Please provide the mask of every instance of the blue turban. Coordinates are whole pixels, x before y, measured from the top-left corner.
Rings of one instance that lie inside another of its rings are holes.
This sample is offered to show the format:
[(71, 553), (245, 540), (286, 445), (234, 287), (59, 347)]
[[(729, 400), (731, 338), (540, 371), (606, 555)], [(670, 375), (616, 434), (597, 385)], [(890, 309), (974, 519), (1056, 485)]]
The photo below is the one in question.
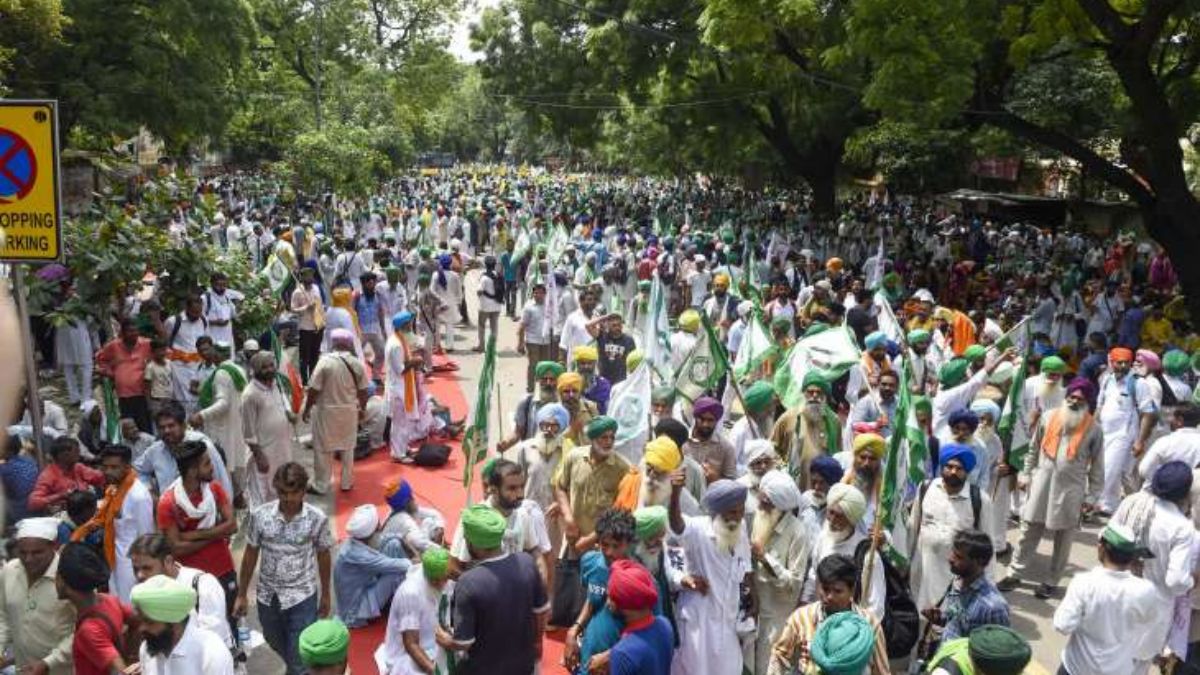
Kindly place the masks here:
[(1193, 476), (1191, 467), (1186, 463), (1181, 461), (1172, 461), (1163, 464), (1154, 473), (1151, 483), (1151, 492), (1158, 497), (1171, 501), (1178, 501), (1188, 496), (1192, 485)]
[(403, 327), (413, 320), (414, 316), (412, 312), (407, 311), (403, 311), (395, 314), (392, 318), (392, 325), (394, 330), (402, 329)]
[(880, 347), (886, 346), (887, 336), (881, 331), (876, 331), (867, 335), (864, 340), (864, 343), (867, 350), (871, 350)]
[(939, 455), (939, 467), (943, 467), (948, 462), (952, 460), (957, 460), (961, 462), (965, 470), (969, 473), (975, 468), (977, 461), (974, 448), (968, 445), (955, 443), (949, 443), (942, 446)]
[(994, 402), (988, 399), (977, 399), (971, 403), (970, 408), (971, 411), (981, 416), (986, 414), (991, 416), (993, 424), (998, 423), (1001, 415), (1000, 407)]
[(831, 456), (825, 455), (816, 456), (811, 462), (810, 467), (810, 473), (821, 476), (829, 485), (837, 484), (844, 477), (845, 471), (839, 462)]
[(969, 425), (972, 432), (978, 427), (979, 419), (977, 414), (968, 408), (962, 408), (949, 415), (948, 424), (952, 429), (956, 425), (965, 423)]
[(552, 419), (558, 423), (560, 434), (567, 429), (570, 419), (570, 414), (564, 406), (558, 403), (551, 403), (541, 406), (537, 411), (536, 420), (539, 425), (544, 422)]
[(393, 511), (402, 511), (412, 499), (413, 493), (411, 485), (405, 480), (402, 480), (385, 490), (386, 497), (386, 501)]
[(714, 516), (744, 505), (747, 493), (747, 487), (735, 481), (727, 479), (719, 479), (708, 486), (703, 498), (703, 505), (707, 512)]

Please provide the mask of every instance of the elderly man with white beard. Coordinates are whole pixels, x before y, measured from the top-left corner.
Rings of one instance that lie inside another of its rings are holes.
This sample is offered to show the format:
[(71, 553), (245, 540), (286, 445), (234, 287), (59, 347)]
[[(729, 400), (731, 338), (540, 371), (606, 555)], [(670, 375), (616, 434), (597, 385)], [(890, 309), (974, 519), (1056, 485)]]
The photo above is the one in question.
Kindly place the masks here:
[(1065, 400), (1058, 408), (1043, 416), (1032, 438), (1018, 482), (1019, 489), (1028, 493), (1022, 510), (1021, 535), (1008, 576), (996, 585), (1002, 591), (1009, 591), (1017, 587), (1043, 535), (1050, 531), (1053, 543), (1049, 576), (1034, 593), (1040, 598), (1049, 598), (1065, 569), (1070, 548), (1070, 535), (1078, 527), (1080, 511), (1085, 504), (1094, 504), (1098, 499), (1104, 476), (1103, 441), (1101, 427), (1088, 408), (1087, 397), (1090, 381), (1078, 377), (1068, 386)]
[(552, 551), (561, 550), (562, 530), (556, 517), (558, 510), (552, 479), (563, 459), (563, 431), (569, 423), (570, 416), (565, 407), (557, 403), (549, 403), (537, 409), (536, 416), (539, 432), (533, 437), (525, 440), (501, 454), (503, 458), (518, 464), (526, 474), (525, 498), (538, 504), (546, 516), (546, 523)]
[(736, 471), (739, 476), (745, 473), (749, 464), (748, 453), (748, 446), (757, 440), (766, 438), (771, 429), (776, 417), (776, 397), (773, 385), (768, 380), (758, 380), (745, 389), (742, 398), (744, 402), (745, 414), (735, 422), (729, 434), (729, 442), (734, 446), (736, 458)]
[(768, 472), (775, 468), (778, 461), (778, 456), (775, 451), (774, 445), (770, 440), (756, 439), (747, 444), (747, 470), (735, 480), (748, 488), (746, 504), (747, 520), (751, 520), (757, 510), (759, 485), (762, 477)]
[[(835, 483), (830, 487), (826, 496), (825, 518), (815, 542), (806, 572), (800, 605), (814, 601), (817, 596), (817, 583), (816, 570), (821, 561), (830, 555), (839, 554), (855, 558), (861, 552), (865, 553), (869, 539), (857, 529), (866, 512), (866, 499), (856, 487), (843, 483)], [(868, 608), (877, 616), (883, 616), (886, 606), (886, 588), (882, 558), (876, 554), (871, 570), (869, 598), (856, 598), (857, 603)], [(867, 579), (863, 570), (855, 594), (861, 593)]]
[(886, 441), (877, 433), (860, 433), (854, 439), (851, 458), (852, 463), (841, 480), (841, 482), (853, 485), (864, 495), (867, 505), (865, 513), (857, 527), (862, 534), (867, 534), (874, 521), (875, 512), (881, 489), (882, 463), (886, 450)]
[(681, 645), (671, 665), (672, 675), (725, 675), (742, 672), (743, 658), (736, 629), (739, 620), (740, 598), (744, 587), (753, 590), (750, 546), (743, 522), (747, 489), (735, 481), (722, 479), (709, 484), (702, 503), (710, 516), (685, 517), (680, 506), (685, 477), (678, 471), (672, 475), (672, 494), (669, 512), (670, 529), (678, 538), (686, 554), (690, 575), (683, 580), (679, 601), (678, 631)]
[(992, 458), (990, 466), (983, 466), (978, 470), (989, 472), (988, 483), (991, 487), (989, 492), (993, 505), (991, 517), (987, 522), (980, 522), (980, 529), (992, 537), (994, 549), (999, 557), (1012, 552), (1007, 542), (1007, 520), (1016, 473), (1016, 469), (1009, 465), (1003, 451), (1003, 445), (996, 429), (1001, 413), (999, 406), (989, 399), (977, 399), (971, 403), (970, 410), (978, 416), (979, 422), (974, 435), (974, 440), (986, 448), (986, 456)]
[[(667, 435), (660, 435), (645, 445), (643, 456), (636, 467), (631, 467), (619, 485), (616, 498), (613, 503), (614, 507), (632, 512), (640, 508), (652, 506), (668, 506), (671, 495), (671, 474), (677, 470), (682, 470), (686, 476), (701, 470), (694, 460), (684, 457), (675, 441)], [(703, 515), (698, 500), (686, 487), (681, 498), (684, 516)]]
[(1067, 369), (1066, 363), (1060, 358), (1052, 355), (1042, 359), (1039, 365), (1039, 373), (1027, 379), (1024, 386), (1021, 407), (1024, 424), (1031, 433), (1036, 427), (1040, 417), (1060, 407), (1066, 394), (1062, 378)]
[(636, 525), (635, 530), (636, 538), (629, 557), (644, 566), (654, 578), (658, 593), (658, 603), (654, 613), (667, 619), (671, 624), (677, 647), (679, 643), (676, 613), (674, 609), (675, 597), (681, 588), (683, 576), (680, 572), (672, 570), (666, 563), (666, 549), (665, 545), (669, 515), (668, 510), (665, 506), (646, 506), (638, 509), (633, 513)]
[(780, 457), (787, 462), (789, 473), (797, 479), (798, 486), (803, 490), (809, 487), (809, 466), (815, 457), (822, 455), (833, 455), (840, 451), (840, 421), (828, 404), (832, 392), (830, 384), (814, 370), (805, 375), (802, 385), (804, 400), (802, 404), (787, 411), (778, 419), (772, 431), (770, 440), (774, 443)]
[(782, 470), (771, 470), (764, 475), (759, 484), (760, 498), (752, 523), (750, 540), (752, 560), (754, 564), (753, 582), (758, 605), (758, 625), (756, 635), (745, 656), (747, 669), (756, 675), (764, 675), (769, 664), (772, 647), (794, 609), (802, 588), (815, 533), (796, 515), (802, 496), (792, 478)]

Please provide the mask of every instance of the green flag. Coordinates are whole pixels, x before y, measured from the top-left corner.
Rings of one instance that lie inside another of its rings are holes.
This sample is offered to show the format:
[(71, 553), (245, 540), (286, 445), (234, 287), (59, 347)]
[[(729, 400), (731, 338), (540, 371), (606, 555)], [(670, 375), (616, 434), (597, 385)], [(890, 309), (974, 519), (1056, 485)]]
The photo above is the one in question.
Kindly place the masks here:
[(463, 481), (464, 486), (468, 491), (468, 501), (470, 497), (469, 489), (474, 472), (474, 467), (485, 458), (488, 448), (488, 421), (496, 358), (495, 337), (494, 333), (488, 337), (483, 364), (480, 374), (475, 405), (470, 426), (465, 431), (462, 442), (462, 448), (465, 459)]
[[(1025, 381), (1027, 377), (1029, 350), (1023, 354), (1005, 399), (1000, 419), (997, 424), (997, 429), (1005, 454), (1005, 461), (1011, 466), (1017, 468), (1023, 467), (1025, 456), (1029, 448), (1030, 440), (1024, 421), (1025, 413), (1023, 405)], [(1026, 333), (1024, 341), (1026, 345), (1032, 346), (1032, 341)], [(1025, 323), (1025, 332), (1029, 333), (1029, 324)]]
[(674, 387), (678, 393), (691, 403), (717, 385), (728, 369), (728, 364), (723, 345), (716, 336), (706, 315), (701, 313), (703, 328), (696, 343), (683, 362), (676, 374)]
[(774, 377), (775, 389), (786, 407), (794, 407), (803, 401), (803, 379), (810, 370), (816, 370), (827, 381), (832, 382), (843, 375), (860, 360), (861, 354), (849, 329), (844, 326), (836, 326), (802, 339), (792, 347), (777, 370)]
[(113, 382), (110, 378), (104, 378), (103, 383), (103, 406), (105, 414), (105, 425), (104, 436), (110, 443), (117, 444), (122, 443), (120, 428), (120, 414), (118, 398), (115, 393)]
[(766, 328), (763, 324), (759, 313), (755, 311), (751, 316), (747, 325), (733, 362), (734, 371), (740, 381), (746, 379), (748, 375), (754, 372), (761, 366), (763, 362), (776, 348)]

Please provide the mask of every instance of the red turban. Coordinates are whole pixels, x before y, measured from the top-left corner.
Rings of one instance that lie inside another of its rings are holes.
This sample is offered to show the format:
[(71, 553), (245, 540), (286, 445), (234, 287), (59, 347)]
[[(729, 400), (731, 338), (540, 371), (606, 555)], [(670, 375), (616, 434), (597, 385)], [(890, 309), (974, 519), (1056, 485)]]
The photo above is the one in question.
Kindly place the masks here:
[(610, 568), (608, 587), (608, 596), (618, 610), (640, 610), (651, 609), (657, 601), (658, 595), (656, 583), (647, 570), (636, 562), (626, 559), (614, 561)]
[(1134, 357), (1132, 350), (1124, 347), (1115, 347), (1110, 350), (1109, 355), (1109, 360), (1113, 362), (1120, 361), (1132, 362)]

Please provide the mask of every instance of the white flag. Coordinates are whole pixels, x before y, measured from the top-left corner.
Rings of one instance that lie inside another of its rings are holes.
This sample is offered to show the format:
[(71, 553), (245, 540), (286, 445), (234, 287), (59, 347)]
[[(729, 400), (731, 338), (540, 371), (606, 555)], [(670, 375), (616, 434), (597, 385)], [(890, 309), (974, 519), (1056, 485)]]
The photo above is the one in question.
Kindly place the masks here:
[(775, 387), (785, 407), (794, 407), (803, 400), (803, 379), (810, 370), (818, 371), (826, 380), (831, 382), (839, 377), (860, 360), (861, 354), (849, 329), (844, 326), (837, 326), (800, 340), (790, 351), (785, 364), (775, 373)]
[(626, 379), (614, 387), (608, 408), (608, 415), (617, 421), (618, 425), (615, 442), (619, 445), (640, 437), (649, 437), (649, 419), (651, 392), (651, 366), (644, 359), (633, 372), (628, 375)]
[[(554, 328), (557, 322), (559, 306), (559, 291), (554, 271), (553, 264), (548, 264), (548, 268), (549, 272), (545, 275), (546, 291), (546, 296), (543, 322), (544, 320), (543, 334), (548, 340), (553, 334)], [(557, 349), (557, 345), (551, 344), (552, 351)]]
[(902, 344), (904, 339), (904, 332), (888, 301), (882, 291), (874, 293), (874, 302), (877, 312), (877, 319), (878, 329), (886, 335), (890, 339), (898, 344)]
[(666, 290), (656, 273), (652, 281), (648, 310), (643, 319), (641, 345), (644, 356), (644, 361), (650, 364), (654, 375), (663, 380), (671, 376), (670, 359), (671, 354), (670, 337), (670, 329), (666, 307)]

